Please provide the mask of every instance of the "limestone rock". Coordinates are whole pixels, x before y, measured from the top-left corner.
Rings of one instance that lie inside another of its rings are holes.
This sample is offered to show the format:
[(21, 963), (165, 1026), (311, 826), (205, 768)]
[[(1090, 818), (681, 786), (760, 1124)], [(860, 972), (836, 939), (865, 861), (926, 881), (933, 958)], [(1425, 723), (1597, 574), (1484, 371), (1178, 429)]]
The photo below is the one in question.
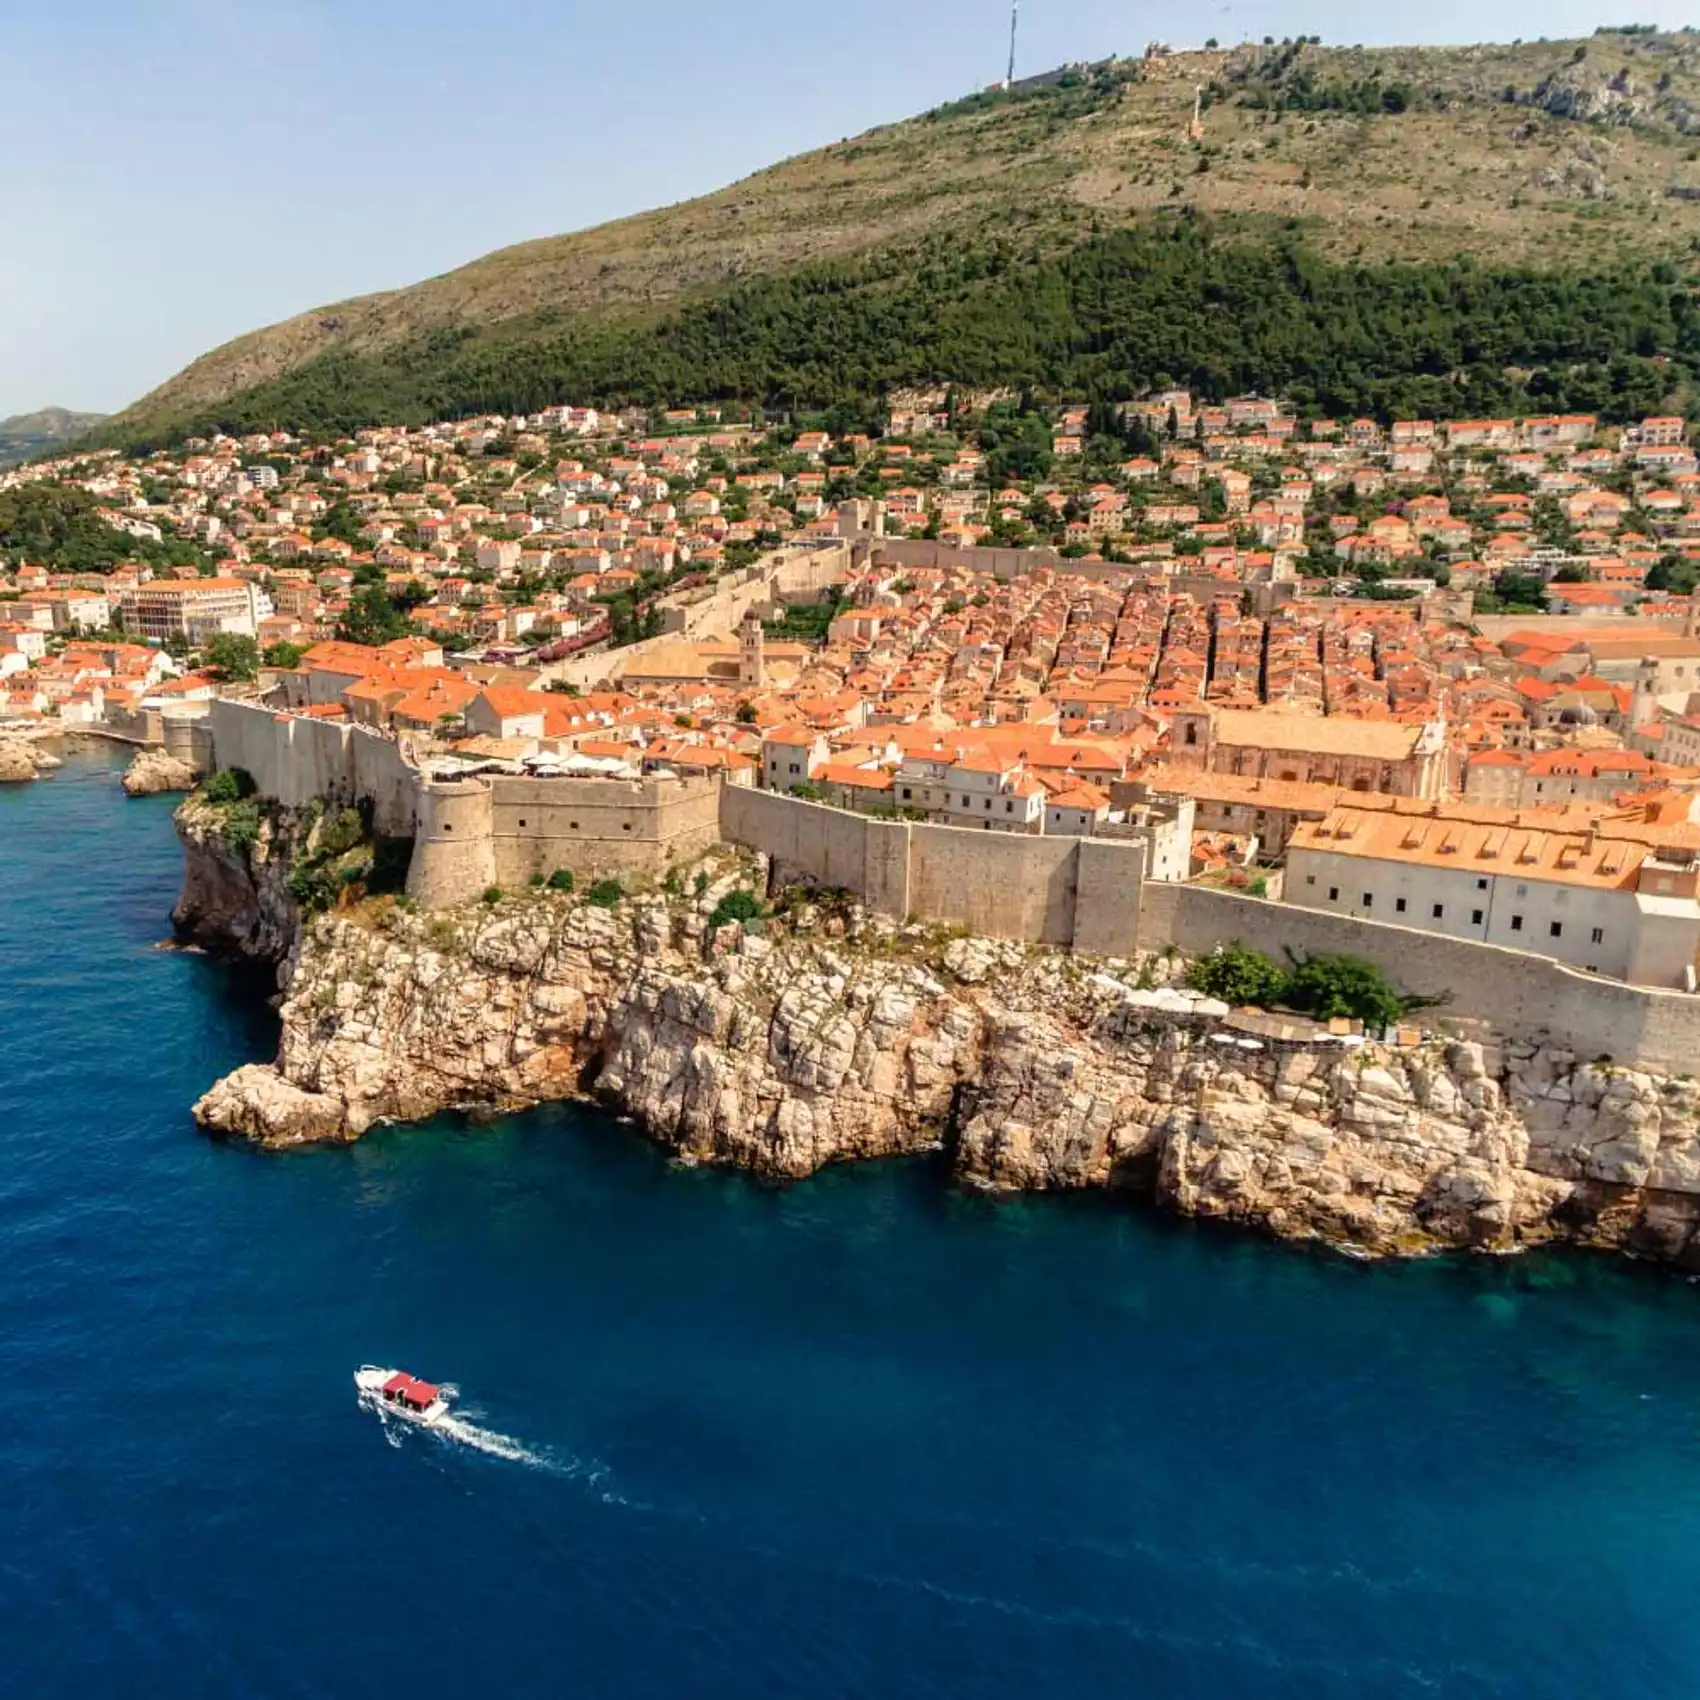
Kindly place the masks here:
[(1396, 1255), (1452, 1246), (1502, 1251), (1561, 1237), (1700, 1264), (1700, 1086), (1587, 1064), (1541, 1043), (1428, 1042), (1416, 1047), (1228, 1043), (1222, 1008), (1173, 984), (1151, 992), (1069, 956), (962, 938), (938, 948), (925, 932), (857, 922), (829, 940), (821, 926), (709, 937), (695, 900), (640, 899), (613, 912), (543, 894), (426, 917), (402, 909), (321, 915), (303, 926), (286, 904), (290, 825), (274, 820), (238, 855), (193, 798), (178, 814), (190, 857), (183, 910), (284, 962), (283, 1041), (275, 1068), (239, 1071), (197, 1107), (202, 1124), (268, 1145), (349, 1139), (379, 1120), (413, 1121), (452, 1107), (507, 1109), (590, 1094), (636, 1120), (680, 1157), (794, 1179), (831, 1163), (945, 1148), (962, 1180), (991, 1190), (1116, 1188), (1144, 1191), (1172, 1210)]
[(132, 797), (193, 790), (197, 776), (191, 765), (161, 748), (147, 748), (139, 751), (124, 776), (122, 783), (125, 792)]
[(198, 1124), (207, 1130), (272, 1148), (354, 1139), (340, 1100), (300, 1089), (282, 1077), (274, 1067), (249, 1064), (218, 1083), (195, 1104), (193, 1113)]
[(34, 745), (21, 739), (6, 738), (0, 740), (0, 783), (23, 783), (34, 779), (48, 766)]

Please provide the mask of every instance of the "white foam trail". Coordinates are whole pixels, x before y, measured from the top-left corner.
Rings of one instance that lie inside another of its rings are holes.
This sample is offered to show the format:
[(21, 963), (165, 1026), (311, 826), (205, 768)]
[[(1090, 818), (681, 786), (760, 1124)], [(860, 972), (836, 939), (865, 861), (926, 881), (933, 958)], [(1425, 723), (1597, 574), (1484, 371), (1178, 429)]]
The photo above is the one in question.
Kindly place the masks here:
[(559, 1462), (529, 1448), (515, 1438), (479, 1426), (463, 1418), (451, 1414), (443, 1417), (430, 1427), (430, 1432), (489, 1455), (531, 1467), (572, 1475), (579, 1474), (578, 1466), (563, 1467)]

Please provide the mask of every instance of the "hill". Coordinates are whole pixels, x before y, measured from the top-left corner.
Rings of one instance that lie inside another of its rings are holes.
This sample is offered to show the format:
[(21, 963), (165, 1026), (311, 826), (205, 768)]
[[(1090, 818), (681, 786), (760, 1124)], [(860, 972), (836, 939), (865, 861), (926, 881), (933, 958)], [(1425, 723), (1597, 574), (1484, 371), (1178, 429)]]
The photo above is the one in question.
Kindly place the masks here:
[(565, 402), (737, 398), (808, 407), (861, 400), (891, 385), (933, 379), (1119, 389), (1172, 377), (1205, 390), (1299, 385), (1321, 407), (1472, 402), (1637, 406), (1685, 383), (1700, 363), (1694, 256), (1700, 245), (1700, 35), (1632, 30), (1571, 42), (1433, 49), (1335, 49), (1304, 42), (1078, 66), (1037, 86), (983, 94), (783, 163), (703, 199), (497, 253), (417, 286), (322, 308), (214, 350), (110, 423), (104, 440), (155, 441), (207, 426), (326, 428)]
[(0, 466), (16, 463), (83, 436), (102, 422), (104, 415), (50, 407), (36, 412), (0, 420)]

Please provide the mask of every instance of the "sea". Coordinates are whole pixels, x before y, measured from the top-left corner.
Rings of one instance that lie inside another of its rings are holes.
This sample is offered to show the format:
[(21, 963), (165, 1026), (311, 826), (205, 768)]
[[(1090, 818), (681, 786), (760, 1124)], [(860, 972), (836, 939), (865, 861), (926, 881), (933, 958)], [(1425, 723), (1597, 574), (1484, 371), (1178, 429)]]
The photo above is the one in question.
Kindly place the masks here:
[[(377, 1131), (352, 1148), (266, 1156), (201, 1137), (189, 1106), (220, 1073), (273, 1052), (276, 1022), (252, 973), (160, 947), (180, 868), (167, 799), (125, 800), (115, 760), (93, 756), (0, 796), (0, 1694), (9, 1699), (444, 1696), (880, 1700), (943, 1697), (1670, 1697), (1692, 1694), (1700, 1663), (1700, 1290), (1673, 1274), (1579, 1252), (1380, 1266), (1173, 1221), (1130, 1201), (975, 1198), (927, 1161), (847, 1167), (786, 1188), (672, 1166), (630, 1128), (587, 1108)], [(358, 1407), (351, 1377), (367, 1361), (459, 1384), (451, 1429), (422, 1433)]]

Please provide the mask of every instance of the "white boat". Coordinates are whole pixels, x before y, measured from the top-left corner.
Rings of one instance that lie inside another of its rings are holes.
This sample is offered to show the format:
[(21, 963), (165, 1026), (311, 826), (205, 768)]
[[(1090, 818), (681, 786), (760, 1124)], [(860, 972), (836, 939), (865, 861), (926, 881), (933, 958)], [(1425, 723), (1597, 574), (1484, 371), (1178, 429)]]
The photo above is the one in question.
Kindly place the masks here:
[(448, 1414), (450, 1399), (455, 1391), (452, 1387), (428, 1383), (399, 1370), (364, 1364), (355, 1374), (354, 1378), (361, 1403), (425, 1427), (433, 1426)]

